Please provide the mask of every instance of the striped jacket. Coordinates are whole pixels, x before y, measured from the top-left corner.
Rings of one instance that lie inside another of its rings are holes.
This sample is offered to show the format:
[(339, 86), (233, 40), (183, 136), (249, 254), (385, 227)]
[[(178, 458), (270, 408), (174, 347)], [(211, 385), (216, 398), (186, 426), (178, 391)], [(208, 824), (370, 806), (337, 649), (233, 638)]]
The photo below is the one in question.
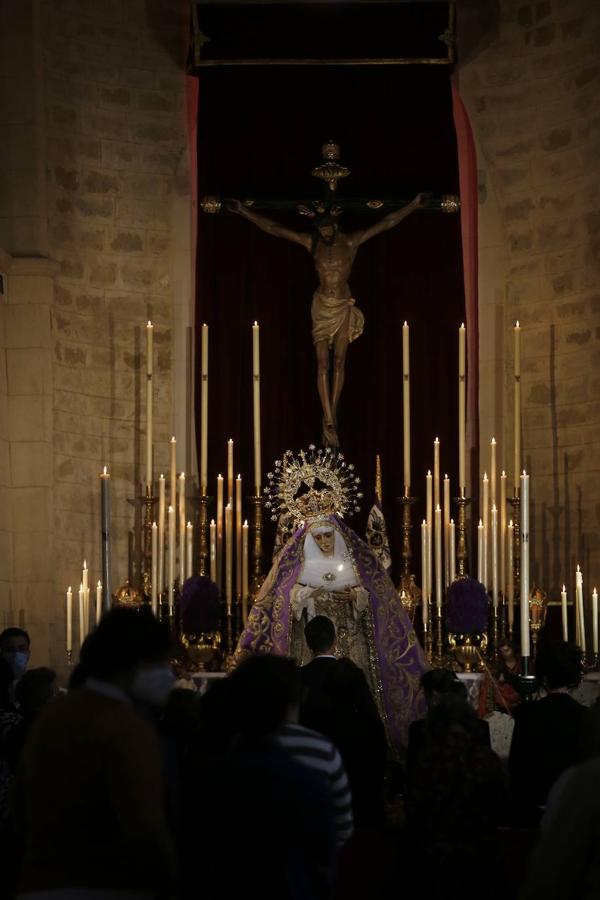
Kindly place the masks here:
[(330, 785), (333, 804), (338, 845), (343, 844), (352, 834), (353, 826), (352, 800), (347, 775), (339, 752), (331, 741), (319, 733), (295, 723), (285, 723), (275, 734), (276, 740), (297, 762), (322, 774)]

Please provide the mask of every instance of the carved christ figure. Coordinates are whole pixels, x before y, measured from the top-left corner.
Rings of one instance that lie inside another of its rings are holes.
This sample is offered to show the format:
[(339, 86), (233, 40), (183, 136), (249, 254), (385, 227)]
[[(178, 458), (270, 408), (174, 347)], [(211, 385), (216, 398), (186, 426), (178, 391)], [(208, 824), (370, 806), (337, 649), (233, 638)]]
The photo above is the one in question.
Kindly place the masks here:
[[(299, 243), (312, 255), (319, 283), (311, 305), (312, 331), (317, 361), (317, 385), (323, 412), (323, 438), (325, 445), (334, 448), (339, 446), (337, 431), (337, 412), (344, 381), (346, 353), (349, 344), (363, 333), (364, 315), (357, 307), (350, 291), (349, 279), (358, 247), (371, 238), (395, 226), (424, 203), (424, 194), (418, 194), (409, 204), (387, 215), (380, 221), (369, 228), (352, 233), (341, 232), (333, 215), (324, 215), (316, 219), (313, 233), (297, 231), (284, 226), (234, 200), (228, 203), (229, 210), (240, 215), (269, 234)], [(330, 383), (329, 364), (331, 351), (333, 351), (333, 373)]]

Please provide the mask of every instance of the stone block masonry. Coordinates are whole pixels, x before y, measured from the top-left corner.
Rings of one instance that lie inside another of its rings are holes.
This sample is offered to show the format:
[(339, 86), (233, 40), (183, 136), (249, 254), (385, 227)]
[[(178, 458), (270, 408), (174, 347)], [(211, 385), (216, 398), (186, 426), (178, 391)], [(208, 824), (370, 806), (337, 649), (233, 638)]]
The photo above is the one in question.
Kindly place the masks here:
[[(187, 144), (183, 111), (184, 73), (179, 63), (184, 9), (170, 3), (159, 24), (144, 3), (41, 0), (26, 17), (17, 0), (0, 0), (4, 37), (0, 51), (16, 39), (9, 29), (18, 27), (27, 56), (9, 52), (3, 55), (1, 98), (12, 84), (13, 104), (0, 104), (0, 119), (11, 154), (10, 194), (0, 185), (0, 245), (13, 257), (37, 255), (52, 259), (57, 264), (51, 277), (34, 273), (10, 280), (10, 304), (0, 314), (0, 492), (9, 492), (12, 499), (0, 522), (0, 551), (7, 545), (6, 561), (0, 570), (0, 605), (13, 622), (21, 617), (32, 630), (36, 662), (64, 668), (64, 590), (75, 583), (85, 555), (95, 580), (100, 572), (98, 475), (104, 464), (111, 470), (113, 521), (113, 587), (129, 573), (129, 532), (135, 519), (129, 501), (141, 479), (145, 429), (142, 367), (144, 363), (146, 320), (155, 322), (155, 399), (156, 469), (166, 469), (174, 403), (172, 353), (175, 301), (173, 284), (182, 282), (180, 267), (191, 264), (172, 249), (188, 243), (189, 217), (176, 215), (188, 201)], [(37, 79), (20, 77), (33, 64)], [(13, 185), (23, 184), (16, 203)], [(49, 535), (40, 541), (40, 526)]]
[[(531, 473), (535, 507), (532, 519), (532, 578), (556, 598), (563, 580), (571, 582), (576, 562), (584, 569), (588, 594), (600, 578), (600, 548), (597, 511), (600, 507), (600, 406), (598, 399), (600, 355), (600, 305), (598, 298), (600, 207), (600, 5), (589, 0), (531, 2), (500, 0), (495, 35), (459, 69), (460, 90), (468, 108), (477, 141), (481, 182), (487, 187), (480, 197), (480, 322), (483, 359), (480, 402), (482, 442), (501, 435), (505, 453), (503, 465), (512, 467), (512, 323), (518, 318), (522, 324), (523, 463)], [(497, 330), (504, 332), (504, 344), (495, 340)]]

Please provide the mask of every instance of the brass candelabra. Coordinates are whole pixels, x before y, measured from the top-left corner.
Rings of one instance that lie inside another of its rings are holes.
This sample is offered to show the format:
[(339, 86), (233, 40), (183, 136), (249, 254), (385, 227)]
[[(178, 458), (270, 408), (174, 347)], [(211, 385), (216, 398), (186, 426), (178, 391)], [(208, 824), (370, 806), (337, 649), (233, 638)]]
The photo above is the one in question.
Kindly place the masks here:
[(468, 553), (466, 533), (466, 508), (471, 502), (471, 498), (461, 496), (454, 499), (454, 501), (458, 507), (457, 526), (457, 546), (456, 550), (457, 562), (457, 577), (466, 577), (468, 574)]
[[(407, 579), (410, 583), (412, 552), (411, 544), (412, 528), (412, 505), (416, 502), (416, 498), (405, 495), (398, 500), (402, 505), (402, 580)], [(403, 582), (402, 587), (406, 590)]]
[(263, 558), (263, 514), (264, 500), (262, 496), (257, 495), (249, 498), (252, 504), (253, 510), (253, 530), (252, 553), (252, 571), (250, 589), (250, 594), (252, 598), (256, 597), (264, 581)]
[(210, 569), (209, 568), (210, 562), (209, 560), (210, 552), (209, 520), (208, 511), (209, 502), (211, 498), (202, 490), (199, 500), (199, 539), (198, 543), (199, 563), (198, 569), (201, 576), (209, 576)]

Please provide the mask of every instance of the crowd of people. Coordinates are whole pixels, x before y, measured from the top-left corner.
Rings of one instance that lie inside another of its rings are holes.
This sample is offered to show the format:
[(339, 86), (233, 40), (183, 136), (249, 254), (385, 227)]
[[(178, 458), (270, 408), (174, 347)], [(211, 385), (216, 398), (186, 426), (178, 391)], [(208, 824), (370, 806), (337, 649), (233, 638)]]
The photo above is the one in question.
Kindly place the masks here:
[(570, 694), (582, 677), (581, 651), (567, 642), (542, 645), (535, 662), (540, 698), (520, 702), (517, 648), (503, 644), (495, 684), (498, 704), (514, 717), (514, 731), (507, 765), (492, 750), (489, 725), (472, 705), (463, 681), (450, 669), (431, 669), (421, 677), (428, 715), (412, 723), (404, 759), (391, 754), (385, 728), (362, 670), (348, 659), (337, 657), (335, 625), (323, 614), (310, 619), (304, 636), (314, 658), (302, 668), (286, 657), (263, 654), (248, 659), (202, 694), (177, 687), (171, 664), (173, 648), (168, 630), (145, 610), (116, 609), (107, 614), (85, 642), (67, 688), (59, 690), (54, 671), (29, 667), (30, 641), (24, 629), (8, 628), (0, 636), (0, 859), (4, 896), (28, 900), (231, 900), (259, 890), (264, 900), (324, 900), (367, 895), (376, 898), (455, 898), (476, 891), (482, 898), (563, 900), (600, 897), (600, 853), (596, 845), (600, 812), (600, 703), (586, 710)]

